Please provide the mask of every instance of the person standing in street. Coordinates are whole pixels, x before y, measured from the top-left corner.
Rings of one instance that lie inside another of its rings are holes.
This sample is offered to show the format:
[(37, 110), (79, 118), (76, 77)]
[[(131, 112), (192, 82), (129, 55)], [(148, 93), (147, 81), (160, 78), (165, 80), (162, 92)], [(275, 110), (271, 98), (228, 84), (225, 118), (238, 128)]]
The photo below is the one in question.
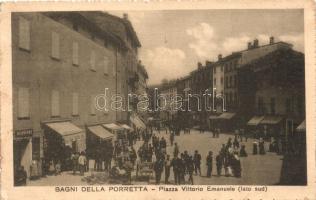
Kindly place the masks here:
[(197, 175), (198, 171), (200, 176), (201, 176), (201, 156), (197, 150), (196, 149), (194, 155), (193, 159), (194, 165), (195, 175)]
[(189, 176), (189, 180), (188, 178), (189, 182), (193, 185), (194, 184), (193, 179), (194, 163), (192, 156), (189, 156), (187, 163), (187, 169)]
[(174, 157), (177, 157), (179, 153), (179, 148), (177, 144), (178, 143), (175, 143), (174, 150)]
[(85, 169), (86, 161), (85, 153), (83, 152), (81, 152), (80, 157), (79, 155), (78, 161), (80, 173), (81, 176), (85, 175), (84, 174)]
[(170, 142), (171, 146), (173, 146), (174, 140), (174, 132), (172, 131), (170, 131)]
[(178, 156), (178, 155), (174, 157), (171, 162), (171, 166), (173, 167), (174, 179), (175, 183), (173, 184), (178, 185), (180, 184), (180, 178), (179, 169), (180, 171), (179, 167), (180, 169), (181, 160)]
[(165, 161), (165, 184), (168, 184), (169, 182), (170, 172), (171, 164), (170, 155), (167, 155), (167, 157)]
[(212, 151), (209, 151), (209, 153), (206, 159), (207, 171), (207, 177), (211, 177), (212, 171), (212, 164), (213, 162)]
[(164, 162), (162, 158), (160, 157), (159, 156), (154, 164), (154, 169), (155, 173), (156, 183), (158, 185), (160, 184), (161, 176), (163, 170)]
[(218, 154), (216, 157), (216, 161), (217, 175), (220, 176), (221, 176), (221, 172), (223, 164), (222, 161), (224, 159), (221, 158), (221, 154)]
[(73, 173), (75, 176), (78, 166), (78, 160), (79, 156), (77, 152), (73, 152), (73, 154), (71, 155), (72, 165)]

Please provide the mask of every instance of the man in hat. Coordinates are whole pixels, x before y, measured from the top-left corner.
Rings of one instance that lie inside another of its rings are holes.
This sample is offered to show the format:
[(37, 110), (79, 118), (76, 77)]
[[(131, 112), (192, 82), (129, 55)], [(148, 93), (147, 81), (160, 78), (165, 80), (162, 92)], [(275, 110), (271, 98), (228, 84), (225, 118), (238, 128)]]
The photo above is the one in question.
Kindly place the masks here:
[(213, 162), (212, 151), (209, 151), (209, 153), (206, 159), (207, 171), (207, 177), (211, 177), (212, 171), (212, 164)]

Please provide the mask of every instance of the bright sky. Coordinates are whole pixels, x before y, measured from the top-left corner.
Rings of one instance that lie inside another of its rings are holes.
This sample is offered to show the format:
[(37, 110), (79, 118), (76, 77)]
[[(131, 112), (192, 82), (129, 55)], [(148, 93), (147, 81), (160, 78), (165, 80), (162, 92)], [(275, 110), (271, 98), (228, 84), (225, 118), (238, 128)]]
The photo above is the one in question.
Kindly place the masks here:
[[(139, 58), (145, 66), (148, 72), (149, 76), (148, 84), (156, 84), (161, 82), (163, 78), (172, 79), (186, 75), (197, 67), (197, 62), (205, 63), (206, 60), (215, 61), (218, 54), (229, 55), (231, 52), (245, 49), (248, 41), (259, 38), (259, 45), (268, 44), (270, 36), (274, 36), (275, 41), (283, 41), (288, 42), (294, 45), (294, 49), (303, 52), (304, 50), (304, 22), (303, 24), (304, 15), (303, 10), (288, 10), (201, 10), (135, 11), (127, 12), (142, 45), (139, 54)], [(108, 13), (122, 17), (122, 12), (116, 11), (112, 11)]]

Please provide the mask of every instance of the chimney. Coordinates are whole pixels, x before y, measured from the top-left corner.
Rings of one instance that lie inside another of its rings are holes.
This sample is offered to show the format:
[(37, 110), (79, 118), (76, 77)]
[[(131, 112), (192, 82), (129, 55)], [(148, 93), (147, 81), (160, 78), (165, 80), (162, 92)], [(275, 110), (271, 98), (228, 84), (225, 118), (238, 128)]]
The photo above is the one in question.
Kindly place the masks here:
[(258, 39), (255, 39), (253, 43), (253, 47), (255, 48), (259, 47), (259, 43)]
[(252, 47), (252, 46), (251, 42), (248, 42), (248, 49), (251, 49)]
[(274, 37), (272, 35), (270, 38), (270, 44), (274, 44)]
[(221, 61), (222, 59), (222, 54), (219, 54), (218, 57), (218, 61)]
[(128, 14), (126, 13), (123, 14), (123, 19), (128, 20)]
[(201, 69), (202, 67), (202, 63), (198, 62), (198, 69)]

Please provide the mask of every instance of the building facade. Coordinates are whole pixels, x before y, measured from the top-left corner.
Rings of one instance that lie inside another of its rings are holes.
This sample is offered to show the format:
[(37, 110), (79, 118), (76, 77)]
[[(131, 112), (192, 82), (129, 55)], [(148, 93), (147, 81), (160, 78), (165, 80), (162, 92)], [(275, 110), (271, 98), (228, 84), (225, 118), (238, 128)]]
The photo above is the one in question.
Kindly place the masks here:
[[(63, 148), (58, 149), (56, 145), (67, 146), (73, 151), (82, 151), (87, 149), (86, 142), (86, 133), (91, 125), (107, 123), (114, 123), (119, 120), (127, 120), (127, 111), (119, 112), (106, 107), (104, 100), (99, 102), (100, 106), (96, 107), (96, 96), (101, 95), (108, 97), (114, 94), (122, 94), (127, 95), (128, 89), (128, 83), (127, 78), (130, 59), (126, 55), (132, 51), (137, 63), (137, 49), (139, 45), (127, 30), (132, 31), (128, 25), (127, 19), (115, 19), (107, 14), (96, 12), (56, 12), (52, 13), (13, 13), (12, 18), (12, 44), (13, 102), (14, 162), (15, 168), (23, 164), (29, 176), (30, 166), (34, 160), (40, 163), (50, 161), (62, 153)], [(105, 30), (103, 26), (106, 22), (105, 18), (115, 27), (121, 27), (125, 37), (110, 29)], [(98, 16), (97, 24), (90, 22)], [(59, 136), (54, 137), (51, 135), (61, 135), (61, 141)], [(109, 107), (109, 98), (107, 103)]]

